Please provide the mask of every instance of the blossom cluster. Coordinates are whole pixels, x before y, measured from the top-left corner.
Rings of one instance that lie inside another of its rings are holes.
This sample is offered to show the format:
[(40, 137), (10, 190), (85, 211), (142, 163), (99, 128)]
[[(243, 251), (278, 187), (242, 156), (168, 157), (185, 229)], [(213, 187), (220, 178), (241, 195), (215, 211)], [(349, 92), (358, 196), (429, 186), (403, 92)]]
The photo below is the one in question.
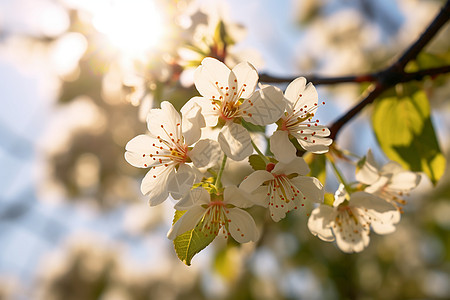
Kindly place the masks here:
[[(173, 240), (186, 232), (197, 230), (207, 237), (230, 236), (240, 244), (258, 240), (259, 234), (256, 223), (247, 208), (255, 205), (265, 207), (273, 221), (278, 222), (289, 212), (297, 209), (307, 202), (318, 205), (311, 213), (308, 225), (311, 232), (326, 241), (336, 240), (338, 247), (346, 252), (358, 252), (368, 245), (370, 228), (377, 233), (383, 234), (392, 232), (400, 218), (401, 195), (415, 187), (418, 182), (418, 175), (404, 171), (395, 162), (378, 169), (370, 152), (356, 175), (361, 184), (355, 188), (341, 187), (336, 194), (333, 203), (324, 201), (324, 187), (317, 178), (309, 176), (310, 168), (302, 157), (297, 156), (297, 149), (318, 154), (327, 153), (332, 142), (329, 129), (321, 125), (315, 116), (319, 103), (316, 88), (303, 77), (293, 80), (287, 87), (284, 93), (278, 87), (258, 84), (259, 77), (256, 69), (248, 62), (239, 63), (231, 70), (223, 63), (213, 58), (205, 58), (194, 72), (194, 84), (200, 95), (192, 98), (178, 112), (170, 102), (161, 102), (161, 108), (151, 109), (147, 116), (148, 133), (133, 138), (126, 146), (125, 158), (132, 166), (149, 169), (141, 183), (141, 192), (148, 196), (150, 206), (155, 206), (170, 198), (176, 200), (175, 211), (183, 213), (175, 221), (167, 236)], [(261, 163), (238, 185), (222, 185), (222, 176), (228, 159), (235, 161), (243, 161), (255, 155)], [(276, 123), (277, 129), (269, 138), (268, 156), (258, 148), (248, 128), (253, 125), (264, 126)], [(215, 136), (211, 131), (218, 132)]]
[(322, 204), (313, 210), (308, 221), (309, 231), (324, 241), (336, 241), (338, 247), (346, 253), (359, 252), (363, 250), (368, 246), (370, 229), (379, 234), (388, 234), (395, 231), (395, 226), (400, 220), (403, 205), (407, 202), (402, 198), (420, 183), (420, 174), (405, 170), (396, 162), (391, 161), (380, 168), (376, 163), (370, 149), (361, 162), (362, 166), (356, 171), (357, 189), (341, 184), (335, 194), (333, 203)]

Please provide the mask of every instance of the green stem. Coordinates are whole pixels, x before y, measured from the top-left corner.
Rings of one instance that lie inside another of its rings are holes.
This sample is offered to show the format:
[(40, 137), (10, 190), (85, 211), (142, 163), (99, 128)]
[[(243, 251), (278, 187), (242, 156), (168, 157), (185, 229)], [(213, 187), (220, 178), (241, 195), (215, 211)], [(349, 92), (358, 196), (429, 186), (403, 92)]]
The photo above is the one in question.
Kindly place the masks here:
[(361, 158), (360, 156), (349, 151), (344, 149), (345, 150), (341, 150), (341, 151), (344, 155), (352, 157), (357, 159), (360, 160)]
[(251, 143), (253, 147), (258, 154), (264, 161), (266, 164), (270, 163), (269, 159), (264, 155), (253, 141), (252, 139), (251, 142)]
[(223, 172), (224, 171), (227, 159), (227, 157), (224, 153), (224, 155), (221, 166), (219, 171), (214, 185), (215, 185), (217, 192), (222, 188), (222, 184), (221, 179)]
[(335, 173), (339, 180), (344, 186), (345, 189), (350, 195), (351, 191), (350, 186), (349, 186), (339, 170), (333, 160), (333, 159), (328, 158), (328, 159), (332, 166)]

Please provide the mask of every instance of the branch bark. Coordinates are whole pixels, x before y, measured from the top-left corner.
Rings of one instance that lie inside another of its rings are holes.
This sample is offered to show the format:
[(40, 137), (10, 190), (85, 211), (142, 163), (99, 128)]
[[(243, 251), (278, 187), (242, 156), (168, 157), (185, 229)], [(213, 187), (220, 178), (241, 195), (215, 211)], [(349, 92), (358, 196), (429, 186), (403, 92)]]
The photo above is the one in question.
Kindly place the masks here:
[[(372, 82), (376, 80), (376, 74), (364, 74), (362, 75), (356, 75), (337, 77), (324, 77), (312, 75), (304, 77), (308, 80), (307, 81), (312, 83), (315, 85), (325, 84), (329, 85), (336, 84), (354, 82), (358, 83), (365, 82)], [(262, 73), (264, 74), (260, 74), (259, 79), (261, 82), (272, 83), (287, 83), (293, 81), (296, 77), (278, 77)]]

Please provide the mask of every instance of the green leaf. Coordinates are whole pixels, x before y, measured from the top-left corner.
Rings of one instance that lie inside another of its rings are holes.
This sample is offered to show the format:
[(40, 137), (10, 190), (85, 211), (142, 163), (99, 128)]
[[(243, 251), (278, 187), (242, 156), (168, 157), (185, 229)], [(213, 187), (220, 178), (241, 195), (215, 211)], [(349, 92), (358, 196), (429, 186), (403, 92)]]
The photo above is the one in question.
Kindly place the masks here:
[(217, 45), (224, 46), (236, 44), (232, 37), (228, 34), (225, 24), (222, 20), (219, 20), (219, 21), (215, 29), (214, 36), (214, 41), (215, 41)]
[(260, 125), (256, 125), (249, 122), (244, 121), (246, 120), (241, 120), (241, 125), (246, 129), (251, 132), (265, 132), (265, 127)]
[(266, 170), (266, 164), (265, 162), (259, 155), (253, 154), (254, 155), (250, 155), (248, 159), (250, 165), (255, 171), (258, 170)]
[(386, 155), (392, 160), (399, 162), (403, 167), (412, 171), (425, 172), (432, 182), (434, 186), (444, 173), (446, 163), (445, 158), (440, 149), (430, 117), (430, 108), (425, 92), (410, 84), (405, 86), (403, 95), (396, 97), (387, 97), (379, 100), (375, 103), (375, 107), (372, 118), (372, 122), (374, 131), (379, 144)]
[(216, 252), (213, 263), (214, 269), (221, 277), (231, 283), (239, 274), (241, 270), (238, 268), (236, 268), (236, 260), (239, 255), (239, 248), (232, 242), (230, 242), (234, 240), (228, 240), (230, 241), (227, 246), (223, 248)]
[[(198, 253), (211, 243), (214, 239), (216, 235), (214, 234), (206, 234), (203, 232), (201, 230), (204, 224), (204, 220), (202, 220), (195, 228), (180, 235), (173, 241), (176, 253), (179, 259), (190, 267), (192, 258)], [(174, 216), (173, 225), (186, 211), (180, 211), (176, 210)]]
[(425, 69), (445, 66), (450, 64), (450, 50), (440, 53), (421, 52), (416, 59), (408, 63), (405, 69), (408, 72), (412, 72)]
[(315, 177), (320, 180), (323, 185), (325, 185), (326, 179), (326, 160), (325, 155), (321, 154), (316, 154), (309, 152), (304, 154), (303, 157), (309, 166), (310, 167), (310, 171), (308, 175), (309, 176)]
[(324, 198), (324, 204), (331, 206), (333, 206), (334, 202), (334, 195), (330, 193), (325, 193)]

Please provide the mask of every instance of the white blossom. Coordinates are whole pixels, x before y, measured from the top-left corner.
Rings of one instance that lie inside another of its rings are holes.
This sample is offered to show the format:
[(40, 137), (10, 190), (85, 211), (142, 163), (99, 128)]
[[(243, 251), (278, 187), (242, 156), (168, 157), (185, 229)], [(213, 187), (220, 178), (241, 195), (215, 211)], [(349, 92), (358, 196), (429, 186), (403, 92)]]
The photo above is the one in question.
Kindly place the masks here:
[(258, 238), (258, 233), (255, 222), (250, 214), (240, 208), (245, 208), (254, 204), (235, 186), (229, 186), (224, 189), (223, 195), (209, 194), (202, 186), (193, 190), (175, 206), (177, 210), (187, 210), (172, 227), (168, 233), (168, 238), (172, 240), (181, 234), (193, 229), (201, 222), (204, 222), (201, 231), (207, 236), (212, 235), (217, 236), (221, 231), (227, 238), (230, 234), (238, 243), (245, 243), (251, 241), (256, 241)]
[(275, 164), (273, 163), (268, 163), (265, 170), (258, 170), (249, 175), (240, 185), (241, 189), (254, 195), (257, 200), (257, 204), (267, 207), (268, 205), (272, 219), (276, 222), (285, 217), (286, 213), (299, 208), (304, 205), (304, 201), (322, 202), (324, 195), (323, 186), (317, 178), (305, 176), (310, 170), (303, 158), (294, 156), (288, 163), (279, 162)]
[(416, 187), (420, 181), (420, 175), (416, 173), (404, 170), (402, 166), (397, 162), (391, 161), (380, 168), (375, 161), (372, 153), (369, 149), (362, 166), (356, 173), (356, 179), (360, 182), (366, 185), (365, 191), (380, 197), (393, 204), (401, 210), (400, 205), (407, 203), (402, 197)]
[(395, 231), (395, 225), (400, 219), (398, 210), (391, 204), (378, 197), (363, 191), (359, 191), (348, 195), (345, 191), (342, 184), (335, 195), (333, 206), (322, 204), (313, 210), (308, 221), (308, 227), (312, 234), (317, 236), (324, 241), (332, 241), (336, 240), (337, 246), (343, 251), (347, 253), (360, 252), (369, 245), (370, 237), (369, 239), (370, 227), (376, 234), (388, 234)]
[(188, 162), (193, 162), (196, 167), (205, 167), (214, 163), (220, 153), (214, 141), (208, 140), (202, 140), (195, 144), (194, 148), (188, 147), (200, 139), (201, 127), (205, 126), (204, 119), (200, 112), (200, 106), (192, 106), (190, 110), (185, 110), (181, 118), (171, 103), (165, 101), (161, 103), (161, 109), (152, 109), (147, 116), (148, 134), (139, 135), (128, 142), (126, 148), (125, 158), (131, 165), (141, 168), (151, 168), (143, 180), (141, 186), (142, 193), (149, 196), (149, 205), (154, 206), (163, 202), (171, 192), (173, 197), (178, 198), (182, 196), (186, 190), (190, 189), (194, 180), (194, 172)]
[(308, 151), (316, 153), (324, 153), (328, 151), (328, 147), (332, 142), (331, 138), (326, 138), (331, 134), (327, 127), (319, 125), (319, 120), (313, 118), (318, 107), (318, 95), (316, 90), (312, 83), (306, 84), (306, 79), (300, 76), (289, 84), (285, 92), (284, 96), (287, 101), (286, 112), (277, 123), (279, 126), (270, 139), (270, 148), (271, 152), (278, 155), (281, 161), (286, 162), (296, 151), (295, 147), (289, 140), (292, 136), (297, 140), (301, 147)]
[(202, 113), (205, 118), (207, 126), (215, 127), (219, 122), (222, 127), (217, 140), (225, 154), (233, 160), (242, 160), (253, 153), (249, 132), (241, 124), (242, 119), (256, 125), (267, 125), (273, 123), (279, 119), (285, 110), (285, 103), (283, 94), (278, 88), (271, 86), (262, 86), (260, 90), (255, 91), (258, 80), (257, 70), (247, 62), (238, 64), (231, 71), (224, 63), (209, 57), (203, 60), (201, 65), (197, 69), (194, 76), (195, 85), (201, 96), (192, 98), (184, 107), (189, 107), (196, 103), (202, 107)]

